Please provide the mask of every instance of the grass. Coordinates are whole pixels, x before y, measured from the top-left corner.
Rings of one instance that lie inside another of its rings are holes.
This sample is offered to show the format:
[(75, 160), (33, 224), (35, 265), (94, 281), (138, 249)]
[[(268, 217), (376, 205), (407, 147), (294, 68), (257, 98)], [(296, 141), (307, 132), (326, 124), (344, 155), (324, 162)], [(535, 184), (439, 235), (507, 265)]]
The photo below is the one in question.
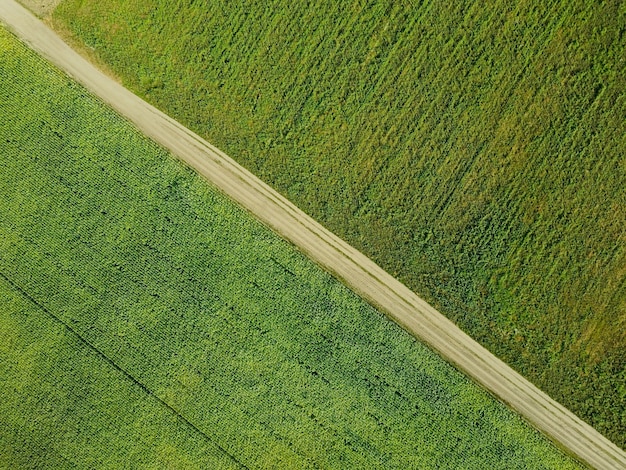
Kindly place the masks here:
[(626, 447), (626, 313), (626, 94), (626, 6), (622, 3), (522, 1), (463, 2), (320, 1), (313, 9), (305, 1), (237, 2), (222, 3), (102, 0), (63, 0), (52, 21), (94, 52), (132, 89), (221, 148), (337, 234), (361, 250), (443, 312), (477, 340), (622, 447)]
[(573, 462), (517, 416), (254, 219), (7, 33), (0, 31), (0, 313), (0, 464), (11, 468), (42, 467), (77, 467), (317, 468), (578, 468)]

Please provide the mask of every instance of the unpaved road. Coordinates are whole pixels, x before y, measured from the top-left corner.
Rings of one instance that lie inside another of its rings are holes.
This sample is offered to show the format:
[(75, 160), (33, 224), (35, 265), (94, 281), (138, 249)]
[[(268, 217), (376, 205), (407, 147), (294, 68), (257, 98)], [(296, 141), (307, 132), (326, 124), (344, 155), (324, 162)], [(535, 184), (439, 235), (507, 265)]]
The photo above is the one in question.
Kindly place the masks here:
[(464, 333), (459, 328), (365, 256), (331, 233), (223, 153), (175, 121), (145, 102), (99, 71), (69, 47), (49, 28), (13, 0), (0, 0), (0, 21), (37, 51), (135, 124), (137, 128), (194, 168), (216, 186), (282, 236), (293, 243), (315, 261), (340, 278), (349, 286), (469, 376), (520, 414), (562, 448), (590, 466), (600, 469), (626, 469), (626, 454), (591, 427), (554, 401)]

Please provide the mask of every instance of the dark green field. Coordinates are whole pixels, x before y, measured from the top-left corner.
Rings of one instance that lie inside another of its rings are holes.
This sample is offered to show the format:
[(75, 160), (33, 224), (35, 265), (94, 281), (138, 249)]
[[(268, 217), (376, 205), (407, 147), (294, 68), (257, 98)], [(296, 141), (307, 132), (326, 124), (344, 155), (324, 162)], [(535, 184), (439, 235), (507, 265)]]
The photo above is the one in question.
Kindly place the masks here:
[(574, 469), (580, 467), (516, 415), (229, 200), (0, 28), (0, 468), (251, 468), (355, 468)]
[(626, 3), (581, 1), (468, 2), (428, 1), (320, 1), (310, 8), (304, 1), (222, 2), (91, 0), (64, 0), (53, 16), (53, 24), (107, 64), (132, 89), (221, 148), (336, 233), (361, 250), (440, 309), (476, 339), (558, 400), (621, 446), (626, 444)]

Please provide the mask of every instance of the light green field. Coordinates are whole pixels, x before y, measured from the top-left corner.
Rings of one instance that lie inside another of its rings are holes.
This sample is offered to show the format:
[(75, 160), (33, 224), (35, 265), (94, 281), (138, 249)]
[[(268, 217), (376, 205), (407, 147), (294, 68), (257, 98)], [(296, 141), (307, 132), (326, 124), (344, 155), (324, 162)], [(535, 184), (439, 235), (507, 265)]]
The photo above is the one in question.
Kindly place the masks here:
[(578, 467), (518, 417), (196, 176), (4, 31), (0, 32), (0, 466), (10, 468), (130, 468), (134, 467), (173, 468), (476, 468), (562, 469)]
[(125, 84), (235, 158), (323, 224), (361, 250), (431, 303), (494, 353), (621, 446), (626, 447), (626, 142), (626, 2), (560, 1), (350, 1), (325, 0), (314, 2), (283, 0), (243, 2), (174, 2), (163, 0), (64, 0), (54, 14), (53, 23), (112, 69)]

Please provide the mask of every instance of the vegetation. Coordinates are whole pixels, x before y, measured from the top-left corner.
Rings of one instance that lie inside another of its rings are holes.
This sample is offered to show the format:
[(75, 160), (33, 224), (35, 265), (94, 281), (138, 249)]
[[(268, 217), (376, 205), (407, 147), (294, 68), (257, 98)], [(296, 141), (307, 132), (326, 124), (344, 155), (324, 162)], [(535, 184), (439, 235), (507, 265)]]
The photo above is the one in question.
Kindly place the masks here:
[(2, 29), (0, 33), (0, 153), (2, 173), (0, 188), (0, 464), (10, 468), (38, 466), (65, 467), (174, 466), (272, 468), (443, 468), (574, 468), (578, 466), (513, 413), (226, 198)]
[(221, 2), (92, 0), (64, 0), (53, 16), (55, 26), (94, 51), (132, 89), (227, 152), (322, 223), (361, 250), (441, 310), (477, 340), (622, 447), (626, 447), (626, 134), (626, 3), (613, 2), (471, 1), (318, 1), (313, 9), (306, 1)]
[(224, 452), (201, 434), (195, 431), (168, 406), (139, 386), (67, 326), (0, 274), (0, 419), (0, 467), (9, 469), (30, 468), (124, 468), (140, 466), (159, 468), (193, 467), (202, 468), (227, 468), (229, 461)]

